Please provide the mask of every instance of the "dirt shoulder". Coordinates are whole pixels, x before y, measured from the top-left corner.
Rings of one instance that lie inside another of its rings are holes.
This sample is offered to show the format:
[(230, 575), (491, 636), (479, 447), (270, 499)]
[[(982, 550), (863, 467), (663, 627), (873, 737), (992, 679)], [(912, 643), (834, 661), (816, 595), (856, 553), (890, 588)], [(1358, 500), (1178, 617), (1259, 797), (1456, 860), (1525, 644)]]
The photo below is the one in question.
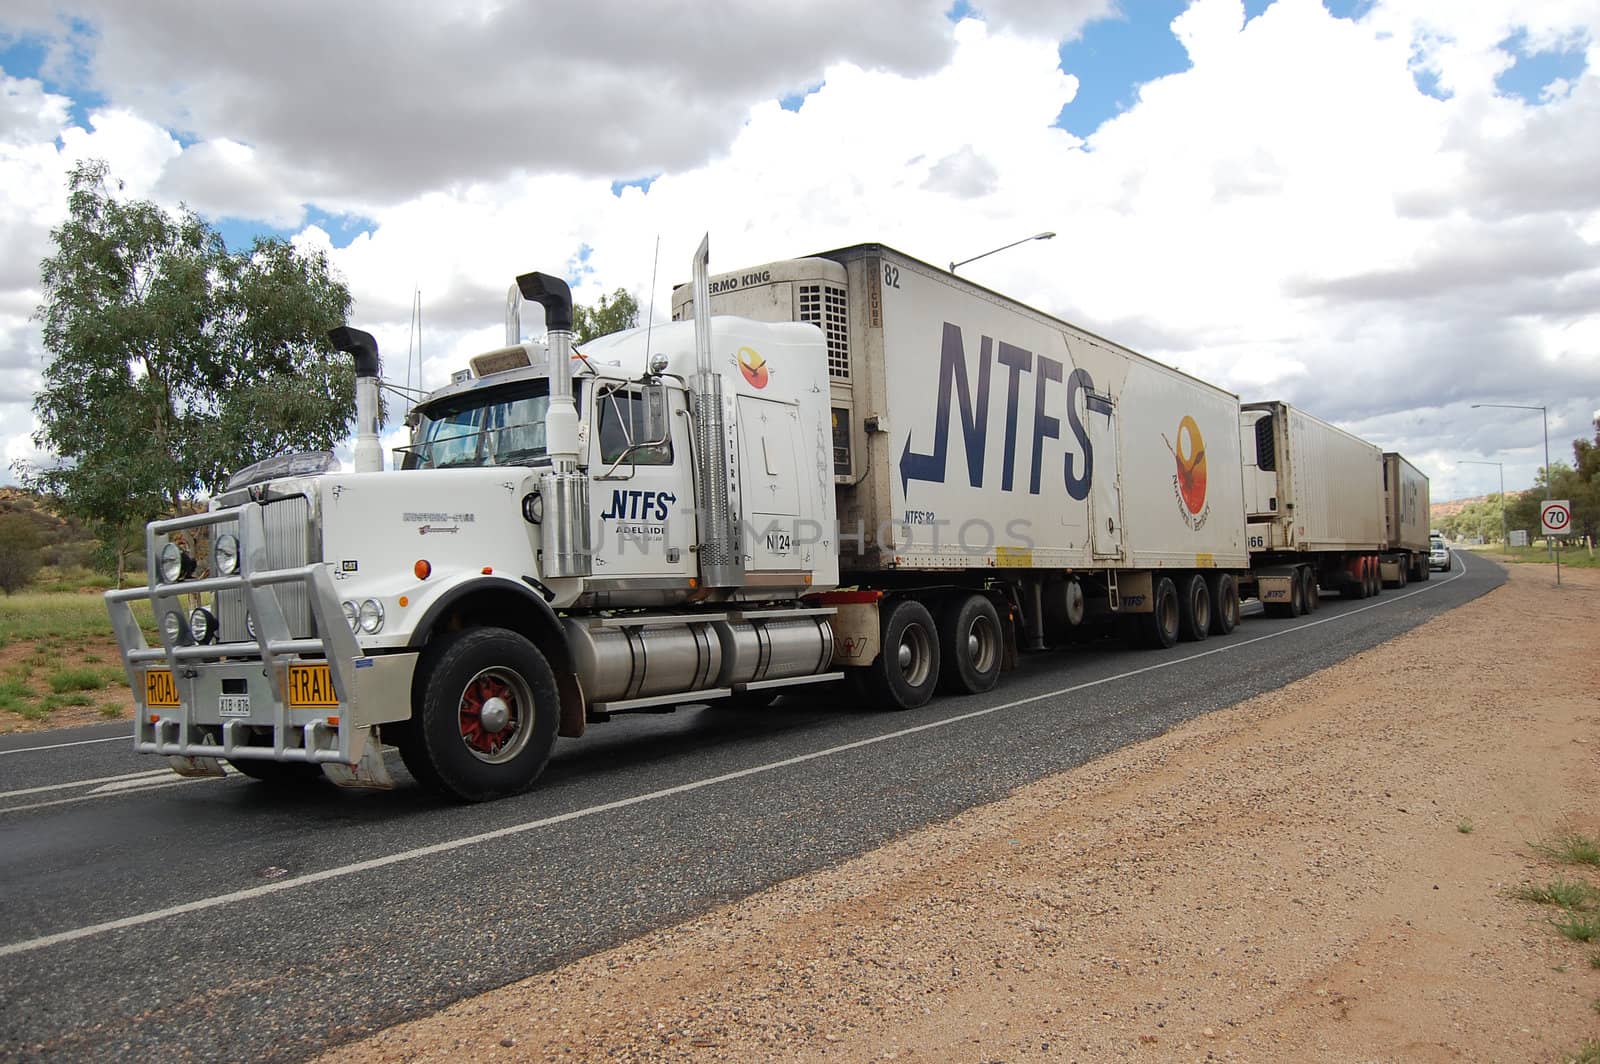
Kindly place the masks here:
[(824, 872), (793, 880), (703, 917), (471, 1000), (330, 1054), (348, 1060), (1080, 1060), (1555, 1060), (1600, 1035), (1598, 941), (1582, 946), (1555, 933), (1547, 910), (1510, 897), (1511, 888), (1562, 877), (1600, 883), (1600, 871), (1552, 865), (1529, 847), (1564, 827), (1600, 836), (1599, 572), (1570, 571), (1556, 590), (1551, 569), (1519, 565), (1503, 588), (1397, 639), (1276, 692), (1190, 723)]

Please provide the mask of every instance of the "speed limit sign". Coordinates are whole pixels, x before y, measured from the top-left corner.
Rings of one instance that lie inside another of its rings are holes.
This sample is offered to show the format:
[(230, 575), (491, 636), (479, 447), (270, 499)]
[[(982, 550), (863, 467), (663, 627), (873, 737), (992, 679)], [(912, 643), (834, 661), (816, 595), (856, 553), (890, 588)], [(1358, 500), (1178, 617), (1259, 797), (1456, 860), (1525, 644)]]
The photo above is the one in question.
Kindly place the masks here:
[(1568, 533), (1571, 522), (1571, 509), (1569, 500), (1547, 500), (1541, 504), (1541, 522), (1543, 535), (1564, 535)]

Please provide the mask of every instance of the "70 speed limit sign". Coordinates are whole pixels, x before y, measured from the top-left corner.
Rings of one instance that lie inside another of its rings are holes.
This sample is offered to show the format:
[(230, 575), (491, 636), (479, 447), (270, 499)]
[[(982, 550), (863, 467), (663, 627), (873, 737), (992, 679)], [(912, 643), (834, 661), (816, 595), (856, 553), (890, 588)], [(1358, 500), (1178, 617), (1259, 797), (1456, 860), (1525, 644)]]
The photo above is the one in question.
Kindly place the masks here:
[(1571, 521), (1571, 509), (1569, 500), (1547, 500), (1541, 504), (1541, 522), (1543, 535), (1564, 535), (1569, 532)]

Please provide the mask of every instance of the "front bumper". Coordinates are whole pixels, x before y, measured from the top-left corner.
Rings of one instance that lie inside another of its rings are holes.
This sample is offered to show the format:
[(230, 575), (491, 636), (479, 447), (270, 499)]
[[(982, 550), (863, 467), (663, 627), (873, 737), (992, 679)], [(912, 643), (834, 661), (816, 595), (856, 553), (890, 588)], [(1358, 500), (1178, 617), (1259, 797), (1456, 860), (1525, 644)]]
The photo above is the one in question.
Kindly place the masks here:
[[(153, 523), (147, 527), (148, 586), (106, 593), (107, 606), (138, 711), (133, 747), (139, 752), (169, 756), (177, 770), (216, 775), (220, 758), (319, 763), (336, 782), (388, 786), (375, 726), (410, 716), (410, 688), (416, 653), (365, 655), (343, 618), (328, 564), (315, 563), (284, 569), (268, 569), (261, 504), (251, 503)], [(235, 575), (167, 584), (157, 580), (158, 541), (178, 530), (236, 521), (240, 543), (240, 568)], [(159, 620), (173, 610), (184, 616), (180, 595), (224, 591), (241, 592), (257, 633), (253, 642), (195, 644), (185, 625), (175, 640)], [(274, 589), (297, 585), (309, 600), (317, 637), (293, 638)], [(163, 645), (150, 647), (133, 615), (132, 602), (150, 601)]]

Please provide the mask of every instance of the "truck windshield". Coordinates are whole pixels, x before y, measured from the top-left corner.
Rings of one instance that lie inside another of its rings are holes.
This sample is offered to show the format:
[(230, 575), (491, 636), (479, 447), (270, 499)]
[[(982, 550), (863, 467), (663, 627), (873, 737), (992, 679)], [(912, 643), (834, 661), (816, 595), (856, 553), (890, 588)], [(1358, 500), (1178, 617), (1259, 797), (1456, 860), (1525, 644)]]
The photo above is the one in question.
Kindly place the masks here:
[(546, 419), (548, 408), (548, 382), (541, 379), (463, 394), (417, 409), (419, 420), (413, 433), (413, 444), (396, 450), (402, 457), (402, 469), (417, 469), (528, 464), (546, 457)]

